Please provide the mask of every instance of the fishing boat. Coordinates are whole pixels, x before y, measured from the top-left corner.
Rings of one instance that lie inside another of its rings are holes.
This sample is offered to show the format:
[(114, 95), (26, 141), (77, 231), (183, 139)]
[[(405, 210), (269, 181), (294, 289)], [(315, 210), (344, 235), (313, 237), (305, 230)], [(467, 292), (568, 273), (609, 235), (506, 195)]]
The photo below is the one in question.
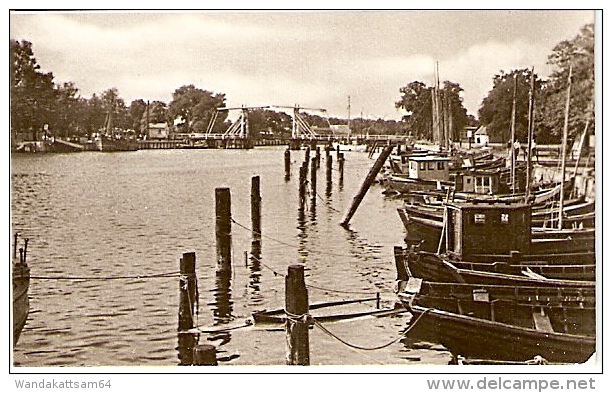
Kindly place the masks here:
[(115, 135), (103, 134), (105, 135), (100, 135), (95, 138), (95, 142), (96, 150), (104, 152), (132, 151), (138, 150), (138, 144), (136, 141), (124, 138), (124, 137)]
[(587, 288), (595, 290), (595, 264), (587, 265), (582, 264), (570, 265), (547, 264), (547, 261), (518, 261), (513, 264), (505, 262), (484, 263), (484, 262), (453, 261), (443, 256), (434, 253), (418, 252), (419, 253), (408, 254), (403, 267), (404, 272), (398, 272), (398, 275), (418, 277), (425, 280), (438, 282), (484, 284), (492, 285), (531, 286), (541, 286), (559, 288)]
[(111, 107), (108, 111), (105, 120), (104, 126), (100, 133), (94, 136), (94, 140), (95, 149), (99, 151), (106, 152), (131, 151), (135, 151), (139, 149), (138, 144), (134, 139), (131, 139), (119, 132), (113, 127), (113, 120), (114, 102), (112, 102)]
[(393, 173), (384, 175), (381, 182), (384, 188), (386, 193), (406, 194), (416, 191), (441, 190), (445, 190), (455, 184), (449, 178), (449, 164), (450, 160), (448, 157), (435, 155), (412, 155), (407, 158), (407, 173)]
[[(570, 229), (533, 228), (532, 211), (530, 204), (493, 202), (487, 203), (471, 202), (448, 203), (441, 218), (437, 208), (419, 209), (412, 209), (406, 206), (398, 208), (398, 213), (406, 230), (406, 244), (417, 245), (422, 252), (437, 252), (444, 245), (453, 260), (468, 260), (474, 262), (488, 261), (496, 255), (500, 258), (509, 259), (512, 252), (525, 260), (534, 259), (553, 260), (563, 254), (582, 254), (583, 259), (569, 262), (575, 264), (593, 263), (592, 255), (595, 250), (595, 229), (582, 226)], [(455, 252), (456, 247), (461, 250)]]
[(512, 286), (457, 284), (429, 282), (418, 278), (411, 278), (399, 289), (398, 296), (402, 303), (413, 316), (410, 321), (409, 339), (423, 340), (441, 344), (455, 356), (490, 359), (497, 361), (519, 361), (539, 357), (551, 362), (566, 363), (585, 363), (595, 351), (596, 338), (595, 295), (594, 288), (522, 287)]
[(28, 239), (25, 238), (24, 247), (19, 249), (19, 255), (17, 255), (17, 246), (18, 234), (15, 234), (12, 261), (12, 280), (13, 302), (13, 311), (12, 315), (13, 327), (13, 347), (15, 347), (22, 331), (26, 323), (29, 313), (29, 300), (28, 296), (30, 280), (30, 269), (27, 264), (27, 251)]

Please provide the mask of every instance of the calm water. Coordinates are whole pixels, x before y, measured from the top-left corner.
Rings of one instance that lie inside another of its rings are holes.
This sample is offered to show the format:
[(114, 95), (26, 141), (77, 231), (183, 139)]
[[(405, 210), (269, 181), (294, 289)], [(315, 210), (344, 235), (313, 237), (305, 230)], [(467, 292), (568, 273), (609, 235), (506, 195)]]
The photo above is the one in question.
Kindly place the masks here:
[[(311, 302), (361, 296), (344, 292), (378, 293), (390, 298), (395, 277), (392, 246), (403, 242), (403, 229), (395, 209), (398, 201), (384, 197), (379, 186), (374, 184), (351, 221), (349, 231), (338, 225), (373, 162), (365, 153), (346, 152), (344, 183), (339, 185), (335, 153), (332, 188), (326, 189), (324, 159), (318, 172), (316, 206), (309, 205), (303, 216), (298, 215), (297, 176), (305, 151), (292, 151), (292, 178), (285, 182), (283, 161), (284, 147), (248, 150), (156, 150), (120, 153), (99, 153), (19, 155), (11, 156), (12, 206), (12, 229), (31, 239), (27, 255), (33, 277), (30, 288), (31, 312), (13, 357), (17, 366), (94, 366), (177, 365), (178, 277), (128, 278), (178, 272), (182, 252), (196, 251), (199, 291), (198, 324), (211, 326), (245, 320), (254, 309), (277, 308), (284, 304), (284, 275), (289, 264), (305, 263)], [(233, 227), (233, 275), (224, 281), (216, 276), (214, 220), (214, 189), (225, 186), (231, 188)], [(253, 347), (253, 340), (226, 335), (221, 344), (240, 354), (229, 364), (284, 364), (284, 359), (260, 349), (266, 347), (266, 340), (284, 340), (284, 334), (276, 332), (274, 338), (258, 337), (262, 345)], [(250, 184), (253, 174), (261, 177), (263, 239), (260, 263), (245, 264), (245, 252), (251, 253), (251, 232), (240, 225), (250, 228)], [(199, 341), (220, 339), (202, 337)], [(402, 344), (397, 345), (398, 360)], [(380, 344), (382, 338), (370, 344)]]

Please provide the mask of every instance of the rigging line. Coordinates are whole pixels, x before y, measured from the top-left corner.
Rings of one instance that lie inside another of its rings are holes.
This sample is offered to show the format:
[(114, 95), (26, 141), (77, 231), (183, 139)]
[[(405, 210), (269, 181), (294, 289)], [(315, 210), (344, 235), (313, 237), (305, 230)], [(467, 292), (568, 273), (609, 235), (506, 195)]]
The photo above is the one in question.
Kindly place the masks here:
[(344, 344), (352, 348), (357, 349), (370, 351), (382, 349), (387, 347), (393, 344), (398, 342), (405, 337), (412, 328), (414, 328), (423, 316), (424, 316), (432, 309), (427, 309), (412, 323), (403, 331), (401, 332), (400, 336), (392, 341), (382, 345), (375, 347), (363, 347), (352, 344), (342, 339), (327, 329), (319, 322), (315, 319), (311, 317), (313, 324), (319, 328), (325, 333), (329, 335)]
[(172, 272), (168, 273), (165, 273), (149, 275), (116, 276), (105, 277), (93, 276), (30, 276), (30, 279), (49, 280), (107, 280), (130, 279), (138, 279), (157, 278), (161, 278), (180, 277), (180, 272)]
[[(312, 285), (306, 284), (307, 287), (324, 291), (337, 293), (356, 294), (362, 294), (371, 293), (373, 292), (359, 291), (346, 291), (330, 289), (316, 286)], [(376, 292), (374, 293), (378, 293), (380, 292)]]
[[(306, 287), (319, 290), (324, 291), (335, 293), (356, 294), (368, 294), (374, 292), (367, 291), (345, 291), (337, 290), (306, 284)], [(275, 276), (282, 276), (282, 274), (276, 271), (270, 267), (265, 264), (260, 259), (256, 257), (251, 254), (251, 257), (259, 262), (260, 264), (268, 269), (273, 272)], [(389, 289), (390, 292), (393, 292), (392, 289)], [(381, 293), (378, 291), (373, 293), (379, 293)]]
[[(297, 249), (301, 248), (295, 244), (291, 244), (277, 239), (264, 234), (253, 230), (239, 223), (232, 218), (231, 217), (231, 221), (240, 227), (244, 229), (252, 232), (261, 236), (277, 242), (284, 245)], [(354, 257), (354, 255), (344, 254), (340, 254), (322, 251), (318, 251), (318, 253), (333, 256), (352, 258)]]
[(320, 198), (322, 201), (326, 203), (327, 207), (336, 212), (340, 212), (340, 211), (331, 206), (327, 204), (329, 202), (326, 200), (317, 193), (315, 191), (316, 196)]

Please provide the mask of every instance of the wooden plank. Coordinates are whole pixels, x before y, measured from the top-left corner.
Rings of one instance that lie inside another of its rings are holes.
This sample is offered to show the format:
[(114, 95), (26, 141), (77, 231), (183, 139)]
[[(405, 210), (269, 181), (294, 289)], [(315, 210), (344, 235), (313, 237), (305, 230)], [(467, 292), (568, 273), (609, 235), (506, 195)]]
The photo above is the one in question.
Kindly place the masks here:
[(543, 309), (533, 312), (533, 320), (537, 331), (552, 333), (555, 332), (550, 321), (549, 317), (545, 313)]

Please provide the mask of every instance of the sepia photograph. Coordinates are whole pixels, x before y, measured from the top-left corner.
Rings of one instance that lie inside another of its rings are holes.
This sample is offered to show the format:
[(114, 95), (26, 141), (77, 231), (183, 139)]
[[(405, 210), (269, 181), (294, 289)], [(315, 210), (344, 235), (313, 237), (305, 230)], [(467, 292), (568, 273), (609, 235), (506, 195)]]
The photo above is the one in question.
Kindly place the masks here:
[(11, 389), (59, 388), (118, 389), (111, 374), (297, 374), (431, 374), (416, 380), (421, 390), (525, 388), (519, 378), (434, 379), (435, 374), (525, 373), (549, 375), (534, 388), (595, 389), (594, 375), (603, 373), (602, 314), (602, 23), (603, 9), (559, 9), (19, 9), (9, 9), (8, 156), (8, 243), (11, 256), (9, 363)]

